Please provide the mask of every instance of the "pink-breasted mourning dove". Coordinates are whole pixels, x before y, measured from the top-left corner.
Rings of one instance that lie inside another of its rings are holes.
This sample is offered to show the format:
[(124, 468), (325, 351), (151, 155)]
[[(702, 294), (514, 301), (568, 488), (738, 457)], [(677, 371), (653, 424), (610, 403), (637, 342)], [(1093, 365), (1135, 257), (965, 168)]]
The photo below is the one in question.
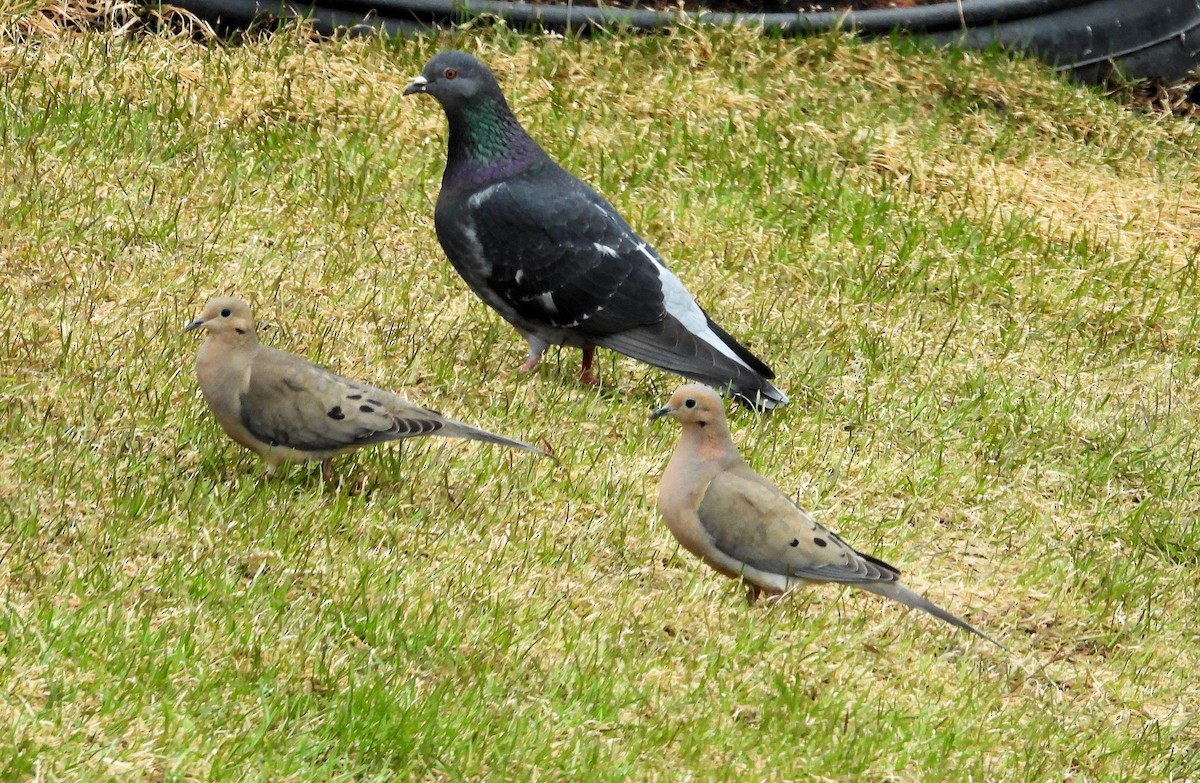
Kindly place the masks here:
[(202, 395), (225, 433), (236, 442), (258, 454), (268, 465), (267, 477), (271, 477), (282, 463), (321, 460), (325, 481), (332, 481), (331, 458), (372, 444), (425, 435), (465, 438), (511, 447), (549, 456), (543, 449), (462, 423), (414, 404), (393, 393), (337, 375), (297, 355), (260, 344), (256, 336), (256, 326), (248, 304), (238, 298), (220, 297), (210, 300), (199, 317), (186, 326), (185, 330), (205, 329), (209, 332), (197, 355), (196, 369)]
[(651, 419), (672, 415), (682, 426), (681, 437), (663, 474), (657, 506), (673, 535), (683, 547), (723, 575), (742, 580), (747, 586), (747, 600), (753, 604), (761, 591), (779, 596), (802, 584), (831, 582), (850, 585), (896, 600), (977, 635), (1003, 648), (999, 643), (961, 619), (899, 584), (899, 570), (876, 558), (857, 551), (813, 519), (776, 486), (750, 468), (738, 452), (730, 434), (721, 397), (705, 386), (690, 384), (676, 389), (668, 404), (653, 413)]

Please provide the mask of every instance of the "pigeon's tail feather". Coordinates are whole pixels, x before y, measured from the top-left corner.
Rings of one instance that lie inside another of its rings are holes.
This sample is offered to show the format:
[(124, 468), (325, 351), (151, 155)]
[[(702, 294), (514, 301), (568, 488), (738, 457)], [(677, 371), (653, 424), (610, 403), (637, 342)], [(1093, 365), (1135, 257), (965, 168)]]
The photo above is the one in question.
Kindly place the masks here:
[(976, 635), (1004, 650), (1009, 651), (1007, 647), (960, 618), (945, 610), (913, 592), (897, 582), (867, 582), (854, 584), (857, 587), (890, 598), (909, 607), (923, 611), (947, 623)]
[(730, 393), (741, 403), (767, 411), (788, 402), (788, 396), (769, 382), (775, 376), (764, 363), (718, 328), (712, 330), (739, 358), (747, 357), (745, 361), (736, 361), (718, 347), (696, 335), (676, 319), (669, 316), (660, 322), (593, 339), (597, 344), (660, 368)]
[(749, 387), (739, 387), (736, 383), (729, 386), (734, 398), (739, 402), (748, 407), (760, 410), (772, 410), (787, 403), (789, 399), (785, 393), (766, 380), (760, 378), (757, 384)]
[(439, 435), (475, 440), (522, 450), (553, 458), (549, 452), (536, 446), (514, 439), (509, 438), (478, 428), (458, 422), (449, 422), (446, 427), (439, 431)]
[(734, 338), (705, 314), (708, 327), (752, 370), (766, 380), (775, 380), (775, 374), (765, 363), (743, 346)]

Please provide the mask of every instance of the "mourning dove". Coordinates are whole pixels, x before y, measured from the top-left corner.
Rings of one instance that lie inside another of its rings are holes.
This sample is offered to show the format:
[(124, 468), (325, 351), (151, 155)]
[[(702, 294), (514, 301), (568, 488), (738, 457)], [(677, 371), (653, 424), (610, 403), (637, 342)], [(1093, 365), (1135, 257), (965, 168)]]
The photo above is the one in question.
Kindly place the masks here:
[(199, 317), (185, 327), (187, 331), (204, 328), (210, 332), (198, 351), (196, 366), (201, 392), (224, 432), (236, 442), (258, 454), (268, 465), (268, 478), (282, 463), (321, 460), (326, 481), (332, 481), (332, 457), (372, 444), (424, 435), (466, 438), (512, 447), (548, 456), (542, 449), (459, 422), (414, 404), (393, 393), (344, 378), (295, 355), (258, 343), (255, 324), (248, 303), (236, 298), (220, 297), (210, 300)]
[(691, 384), (677, 388), (667, 405), (651, 414), (652, 419), (671, 415), (683, 425), (681, 437), (663, 475), (657, 506), (673, 535), (683, 547), (722, 574), (747, 583), (747, 600), (753, 604), (761, 591), (779, 596), (802, 584), (832, 582), (853, 585), (923, 611), (1002, 647), (999, 643), (966, 622), (899, 584), (899, 570), (872, 556), (860, 553), (815, 521), (776, 486), (750, 468), (740, 455), (731, 437), (721, 397), (707, 387)]

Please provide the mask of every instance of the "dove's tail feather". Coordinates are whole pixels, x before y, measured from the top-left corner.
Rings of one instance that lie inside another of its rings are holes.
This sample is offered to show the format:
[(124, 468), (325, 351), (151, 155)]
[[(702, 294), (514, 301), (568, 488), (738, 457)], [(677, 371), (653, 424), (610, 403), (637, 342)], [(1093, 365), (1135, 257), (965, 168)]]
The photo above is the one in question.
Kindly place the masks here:
[(788, 401), (787, 395), (769, 382), (775, 376), (766, 365), (709, 319), (707, 333), (698, 335), (674, 317), (668, 316), (660, 322), (593, 339), (597, 344), (660, 368), (709, 385), (720, 391), (727, 392), (747, 406), (767, 410), (783, 405)]
[(531, 452), (539, 455), (553, 458), (549, 452), (541, 448), (524, 442), (499, 435), (486, 430), (450, 420), (437, 434), (449, 437), (455, 437), (474, 440)]
[(974, 634), (1001, 648), (1007, 652), (1008, 648), (1002, 644), (965, 621), (913, 592), (897, 582), (876, 582), (872, 583), (859, 583), (855, 585), (865, 590), (890, 598), (911, 608), (918, 609), (954, 626)]

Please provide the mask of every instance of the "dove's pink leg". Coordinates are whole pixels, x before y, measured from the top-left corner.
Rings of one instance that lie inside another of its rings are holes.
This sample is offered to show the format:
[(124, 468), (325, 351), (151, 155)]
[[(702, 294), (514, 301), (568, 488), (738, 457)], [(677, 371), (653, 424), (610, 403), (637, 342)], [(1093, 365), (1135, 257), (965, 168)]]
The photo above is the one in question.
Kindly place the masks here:
[(333, 484), (332, 458), (322, 461), (322, 476), (326, 484)]
[(595, 350), (594, 346), (583, 349), (583, 351), (580, 374), (580, 380), (583, 384), (591, 386), (599, 386), (599, 381), (591, 371)]

